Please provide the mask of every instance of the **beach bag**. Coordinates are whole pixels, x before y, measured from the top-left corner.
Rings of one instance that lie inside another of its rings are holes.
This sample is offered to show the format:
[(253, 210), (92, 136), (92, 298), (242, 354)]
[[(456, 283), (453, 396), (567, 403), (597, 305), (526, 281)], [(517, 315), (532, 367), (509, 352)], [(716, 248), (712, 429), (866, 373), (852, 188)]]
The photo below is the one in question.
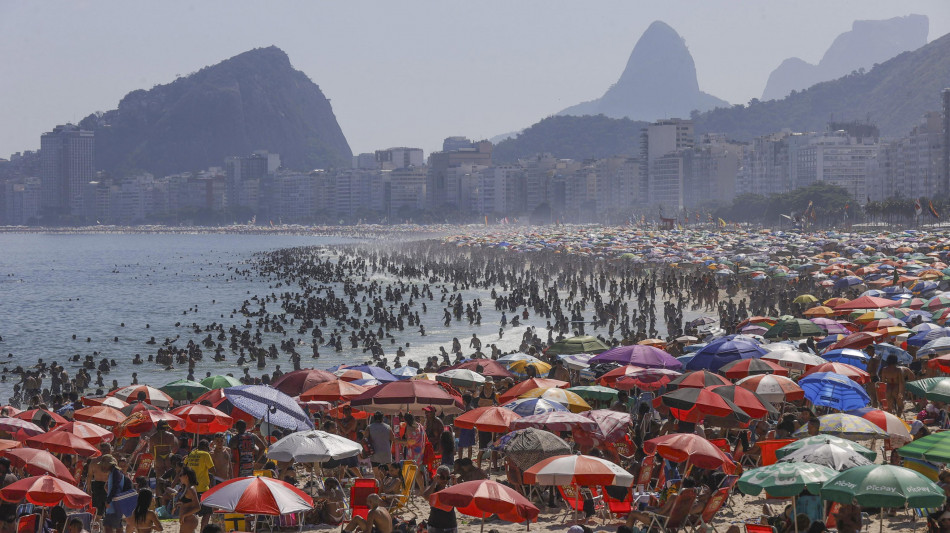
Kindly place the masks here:
[(136, 507), (138, 496), (138, 492), (135, 490), (126, 490), (117, 495), (113, 500), (114, 509), (125, 517), (128, 517), (132, 515)]

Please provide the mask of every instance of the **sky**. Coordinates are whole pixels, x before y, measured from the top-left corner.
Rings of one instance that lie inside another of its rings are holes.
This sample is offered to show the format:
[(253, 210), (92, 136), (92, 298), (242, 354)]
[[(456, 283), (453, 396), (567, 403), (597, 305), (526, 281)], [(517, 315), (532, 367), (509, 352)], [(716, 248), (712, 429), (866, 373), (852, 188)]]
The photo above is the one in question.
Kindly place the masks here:
[(735, 104), (760, 97), (770, 72), (785, 58), (797, 57), (816, 64), (836, 36), (850, 29), (854, 20), (884, 19), (918, 12), (930, 18), (929, 42), (950, 32), (950, 3), (946, 0), (656, 0), (467, 0), (276, 0), (164, 0), (157, 2), (126, 0), (0, 0), (0, 157), (38, 147), (41, 133), (61, 123), (77, 122), (91, 112), (110, 110), (128, 92), (161, 84), (256, 47), (275, 45), (287, 52), (293, 66), (307, 74), (326, 94), (354, 154), (395, 146), (421, 147), (426, 153), (440, 149), (442, 138), (460, 134), (477, 140), (522, 129), (573, 104), (599, 97), (618, 79), (637, 40), (654, 19), (669, 23), (685, 40), (695, 61), (700, 89)]

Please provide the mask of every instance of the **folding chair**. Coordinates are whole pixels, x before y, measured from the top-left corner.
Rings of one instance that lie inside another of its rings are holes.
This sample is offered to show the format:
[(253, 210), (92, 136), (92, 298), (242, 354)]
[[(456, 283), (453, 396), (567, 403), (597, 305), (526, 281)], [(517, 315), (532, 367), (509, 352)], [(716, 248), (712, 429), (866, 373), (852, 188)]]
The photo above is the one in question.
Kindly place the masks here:
[(369, 495), (379, 493), (379, 482), (374, 478), (357, 478), (350, 490), (349, 502), (345, 502), (344, 515), (341, 525), (341, 532), (345, 525), (357, 516), (366, 519), (370, 509), (367, 502)]
[(574, 513), (583, 511), (583, 506), (584, 502), (579, 493), (573, 485), (568, 485), (566, 486), (559, 486), (557, 487), (562, 499), (566, 506), (568, 513), (562, 521), (563, 522), (567, 520), (567, 516), (570, 516)]
[(404, 482), (402, 492), (396, 496), (389, 508), (390, 513), (398, 512), (411, 505), (411, 492), (414, 485), (416, 476), (418, 473), (418, 465), (411, 461), (404, 461), (402, 470)]
[(776, 533), (775, 527), (768, 525), (750, 523), (745, 523), (744, 525), (746, 533)]
[(79, 519), (82, 523), (85, 531), (91, 531), (91, 526), (93, 518), (92, 513), (88, 512), (82, 512), (80, 513), (74, 513), (67, 516), (67, 524), (74, 519)]
[(642, 460), (635, 485), (642, 486), (648, 489), (650, 488), (653, 480), (653, 472), (656, 460), (656, 455), (648, 455)]
[(731, 490), (731, 486), (718, 489), (712, 494), (698, 517), (698, 522), (694, 522), (691, 526), (691, 531), (695, 533), (697, 530), (705, 532), (713, 531), (717, 531), (712, 525), (712, 521), (729, 499)]
[(610, 513), (619, 518), (626, 517), (633, 509), (633, 493), (631, 488), (623, 487), (618, 487), (627, 491), (624, 499), (619, 499), (612, 497), (608, 488), (610, 487), (603, 487), (602, 490), (603, 499)]
[(662, 515), (655, 513), (650, 513), (651, 517), (651, 522), (649, 526), (651, 530), (655, 527), (662, 533), (673, 533), (686, 526), (691, 508), (697, 497), (697, 493), (695, 488), (691, 488), (682, 489), (678, 492), (672, 505), (666, 515)]
[(732, 452), (728, 439), (724, 438), (720, 438), (716, 439), (712, 439), (708, 441), (727, 454)]
[(154, 461), (154, 457), (149, 453), (144, 453), (138, 456), (135, 474), (136, 477), (150, 478), (149, 473), (151, 472)]
[(28, 514), (22, 516), (17, 519), (16, 528), (16, 533), (37, 533), (39, 522), (39, 514)]

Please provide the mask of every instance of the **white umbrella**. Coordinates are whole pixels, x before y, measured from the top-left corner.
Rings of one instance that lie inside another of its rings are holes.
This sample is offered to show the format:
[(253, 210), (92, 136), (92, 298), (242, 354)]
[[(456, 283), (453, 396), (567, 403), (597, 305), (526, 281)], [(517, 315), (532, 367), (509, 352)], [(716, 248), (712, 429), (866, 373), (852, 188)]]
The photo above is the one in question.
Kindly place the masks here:
[(583, 370), (589, 368), (589, 361), (595, 354), (567, 354), (559, 356), (564, 363), (564, 365), (570, 369), (577, 370)]
[(231, 480), (217, 485), (202, 495), (201, 504), (216, 509), (254, 515), (282, 515), (313, 509), (313, 499), (298, 488), (280, 480), (264, 477), (244, 477)]
[(127, 402), (137, 401), (140, 392), (144, 394), (144, 402), (153, 406), (162, 408), (166, 408), (172, 405), (174, 400), (168, 395), (159, 389), (145, 385), (132, 385), (117, 389), (108, 394)]
[(774, 361), (783, 366), (816, 366), (827, 362), (824, 358), (798, 350), (792, 349), (790, 350), (779, 350), (770, 352), (762, 357), (762, 359)]
[(506, 365), (513, 362), (522, 360), (532, 362), (542, 362), (541, 360), (533, 356), (520, 352), (516, 352), (518, 353), (509, 354), (498, 358), (497, 361)]
[(311, 463), (319, 463), (334, 459), (339, 459), (356, 456), (362, 452), (362, 447), (359, 443), (338, 435), (319, 430), (310, 430), (292, 433), (282, 438), (269, 447), (267, 454), (269, 458), (277, 461)]
[(436, 381), (446, 383), (458, 387), (464, 387), (473, 388), (478, 385), (485, 383), (486, 379), (483, 375), (468, 369), (450, 369), (436, 375)]

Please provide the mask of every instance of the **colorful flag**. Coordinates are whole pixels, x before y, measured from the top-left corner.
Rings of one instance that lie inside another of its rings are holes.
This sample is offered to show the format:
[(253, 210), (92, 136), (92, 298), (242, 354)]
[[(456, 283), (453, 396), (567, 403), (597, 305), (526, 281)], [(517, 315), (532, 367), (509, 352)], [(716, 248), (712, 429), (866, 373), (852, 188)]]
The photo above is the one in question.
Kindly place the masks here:
[(726, 223), (722, 218), (718, 218), (718, 221), (719, 227), (723, 228), (726, 227)]
[(932, 201), (929, 201), (929, 211), (931, 215), (935, 218), (939, 219), (940, 218), (938, 213), (934, 207)]
[(920, 216), (922, 212), (922, 206), (919, 198), (915, 200), (914, 207), (915, 216)]

